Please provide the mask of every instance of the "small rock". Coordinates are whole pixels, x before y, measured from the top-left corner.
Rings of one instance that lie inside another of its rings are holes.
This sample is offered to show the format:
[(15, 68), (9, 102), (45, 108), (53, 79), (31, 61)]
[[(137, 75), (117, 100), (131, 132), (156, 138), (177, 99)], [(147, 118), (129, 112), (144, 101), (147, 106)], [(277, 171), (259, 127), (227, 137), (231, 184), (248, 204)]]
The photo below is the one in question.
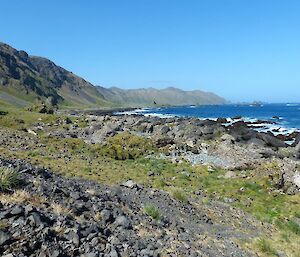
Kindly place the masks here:
[(231, 171), (227, 171), (225, 175), (224, 176), (225, 179), (229, 179), (237, 177), (236, 176), (235, 172)]
[(182, 174), (182, 175), (186, 177), (190, 177), (190, 173), (186, 171), (184, 171), (180, 173)]
[(146, 174), (149, 176), (154, 176), (156, 174), (152, 171), (150, 171)]
[(27, 131), (28, 133), (36, 136), (38, 134), (36, 132), (30, 129), (27, 129)]
[(128, 181), (122, 184), (122, 186), (133, 189), (134, 188), (137, 186), (137, 183), (133, 182), (135, 181), (129, 180)]
[(119, 255), (115, 248), (113, 246), (112, 248), (109, 255), (111, 257), (119, 257)]
[(128, 218), (122, 215), (123, 216), (118, 216), (116, 219), (115, 224), (124, 228), (127, 229), (131, 228), (131, 224)]
[(12, 208), (10, 212), (11, 215), (16, 216), (22, 214), (24, 210), (21, 206), (16, 206)]
[(2, 231), (0, 231), (0, 246), (4, 245), (10, 241), (11, 240), (11, 236), (9, 234)]
[(113, 216), (111, 212), (109, 210), (105, 209), (101, 211), (101, 216), (103, 221), (107, 223), (108, 222), (112, 222), (113, 220)]
[(42, 223), (40, 215), (36, 212), (33, 212), (28, 218), (29, 222), (31, 226), (37, 226), (37, 227), (44, 223)]

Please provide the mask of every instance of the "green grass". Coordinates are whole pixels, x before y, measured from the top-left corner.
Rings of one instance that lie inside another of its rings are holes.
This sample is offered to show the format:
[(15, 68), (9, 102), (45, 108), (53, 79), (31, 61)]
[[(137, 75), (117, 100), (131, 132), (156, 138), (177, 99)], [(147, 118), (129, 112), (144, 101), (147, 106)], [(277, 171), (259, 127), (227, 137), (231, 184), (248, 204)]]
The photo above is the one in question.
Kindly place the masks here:
[(19, 177), (17, 172), (12, 169), (5, 167), (0, 167), (0, 190), (3, 191), (10, 190), (17, 186), (19, 183), (20, 182)]
[(172, 190), (172, 194), (171, 192), (172, 197), (182, 202), (188, 202), (187, 196), (186, 196), (185, 192), (181, 189), (176, 189)]
[(159, 220), (160, 218), (160, 214), (158, 209), (155, 205), (151, 204), (149, 204), (144, 207), (144, 212), (153, 219), (155, 220)]
[(287, 220), (286, 227), (287, 229), (291, 231), (291, 232), (296, 234), (299, 235), (300, 235), (300, 226), (297, 222), (293, 220), (289, 220), (288, 222)]
[(264, 238), (260, 238), (257, 242), (258, 247), (261, 252), (265, 254), (265, 256), (279, 256), (277, 252), (271, 245), (269, 241)]
[(0, 116), (0, 127), (4, 127), (12, 129), (21, 130), (19, 129), (27, 128), (40, 121), (44, 123), (54, 122), (55, 120), (60, 118), (60, 117), (56, 115), (42, 114), (40, 113), (27, 111), (24, 109), (12, 107), (5, 107), (1, 110), (7, 112), (8, 114), (4, 116)]

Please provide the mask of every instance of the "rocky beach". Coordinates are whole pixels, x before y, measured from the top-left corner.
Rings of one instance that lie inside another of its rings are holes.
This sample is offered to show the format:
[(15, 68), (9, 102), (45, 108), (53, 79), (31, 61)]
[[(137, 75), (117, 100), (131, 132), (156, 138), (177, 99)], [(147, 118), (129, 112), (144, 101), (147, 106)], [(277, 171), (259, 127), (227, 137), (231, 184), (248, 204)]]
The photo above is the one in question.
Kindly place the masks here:
[(238, 0), (192, 1), (56, 1), (10, 1), (1, 1), (0, 32), (0, 67), (0, 257), (300, 257), (300, 70), (299, 1), (244, 1)]
[[(192, 118), (169, 118), (147, 117), (140, 115), (117, 115), (105, 112), (63, 112), (58, 115), (40, 114), (22, 115), (8, 112), (1, 116), (0, 159), (2, 182), (8, 170), (17, 177), (18, 182), (2, 188), (0, 198), (0, 214), (1, 220), (0, 251), (2, 256), (182, 256), (264, 256), (276, 254), (280, 256), (297, 256), (299, 239), (299, 199), (300, 177), (299, 168), (300, 134), (283, 135), (253, 131), (253, 123), (238, 120), (228, 125), (227, 119), (203, 120)], [(284, 142), (292, 140), (294, 144)]]

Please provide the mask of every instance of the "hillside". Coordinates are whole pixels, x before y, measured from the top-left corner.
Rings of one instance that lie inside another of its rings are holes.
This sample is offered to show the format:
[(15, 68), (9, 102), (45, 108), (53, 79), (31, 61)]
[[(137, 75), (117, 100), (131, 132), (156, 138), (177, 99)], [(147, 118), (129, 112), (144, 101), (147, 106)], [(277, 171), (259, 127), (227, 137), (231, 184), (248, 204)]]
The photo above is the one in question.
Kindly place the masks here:
[(190, 91), (186, 91), (182, 90), (172, 87), (166, 88), (161, 90), (152, 88), (132, 89), (127, 90), (114, 87), (108, 89), (103, 87), (98, 87), (98, 91), (102, 94), (107, 101), (110, 101), (119, 105), (135, 107), (150, 106), (159, 105), (157, 106), (170, 105), (192, 105), (215, 104), (223, 104), (227, 101), (220, 97), (215, 94), (198, 90)]
[(53, 62), (45, 58), (28, 55), (25, 51), (19, 51), (4, 43), (0, 43), (0, 103), (5, 104), (12, 104), (16, 106), (26, 106), (38, 99), (43, 100), (51, 101), (52, 104), (58, 104), (66, 107), (91, 108), (117, 106), (124, 107), (138, 107), (158, 105), (190, 105), (213, 104), (220, 104), (225, 103), (224, 99), (212, 93), (204, 92), (199, 90), (193, 91), (185, 91), (171, 87), (160, 90), (152, 88), (146, 89), (136, 89), (126, 90), (113, 87), (108, 89), (103, 87), (96, 87), (84, 79), (57, 65)]
[(44, 58), (32, 56), (23, 51), (19, 51), (6, 44), (0, 43), (0, 101), (20, 106), (25, 106), (37, 99), (50, 100), (54, 104), (60, 104), (77, 107), (88, 107), (105, 106), (109, 105), (100, 93), (93, 85), (82, 78), (58, 66), (50, 60)]

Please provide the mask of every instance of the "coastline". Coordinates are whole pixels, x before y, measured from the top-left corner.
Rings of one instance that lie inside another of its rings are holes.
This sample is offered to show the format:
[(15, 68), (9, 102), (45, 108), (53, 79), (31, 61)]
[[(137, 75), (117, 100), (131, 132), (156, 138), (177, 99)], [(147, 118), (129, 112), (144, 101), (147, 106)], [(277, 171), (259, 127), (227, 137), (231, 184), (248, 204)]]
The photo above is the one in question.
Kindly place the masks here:
[[(213, 118), (209, 117), (192, 117), (181, 115), (171, 114), (162, 114), (155, 111), (165, 108), (173, 108), (171, 107), (164, 107), (154, 108), (146, 107), (144, 108), (131, 108), (124, 110), (120, 109), (113, 112), (110, 114), (119, 115), (139, 115), (147, 117), (170, 118), (195, 118), (200, 120), (204, 120), (219, 121), (222, 125), (226, 126), (245, 125), (249, 128), (253, 129), (258, 132), (262, 132), (269, 133), (275, 137), (286, 142), (287, 144), (292, 145), (295, 141), (297, 137), (300, 132), (300, 128), (288, 127), (278, 122), (283, 119), (282, 117), (274, 116), (267, 119), (262, 119), (258, 118), (237, 116), (238, 117), (217, 117)], [(176, 108), (195, 108), (188, 106), (176, 106)]]
[[(72, 114), (52, 115), (26, 112), (15, 113), (9, 112), (0, 119), (0, 167), (7, 169), (14, 169), (26, 183), (18, 185), (16, 193), (27, 191), (28, 197), (16, 203), (16, 197), (10, 192), (1, 193), (0, 214), (9, 217), (5, 230), (4, 254), (13, 252), (18, 257), (23, 250), (22, 241), (12, 235), (29, 231), (30, 237), (26, 234), (24, 240), (44, 240), (34, 222), (53, 231), (50, 241), (45, 241), (47, 249), (53, 249), (53, 240), (68, 245), (69, 249), (79, 249), (85, 257), (92, 251), (89, 234), (93, 234), (93, 243), (109, 255), (112, 239), (120, 243), (112, 249), (121, 255), (126, 252), (131, 254), (149, 251), (143, 245), (151, 245), (151, 251), (168, 255), (182, 256), (186, 253), (217, 256), (224, 253), (223, 245), (230, 256), (252, 256), (251, 252), (260, 253), (255, 243), (259, 238), (269, 236), (272, 230), (271, 243), (293, 256), (299, 245), (299, 241), (289, 225), (297, 220), (298, 205), (294, 204), (300, 196), (300, 136), (297, 145), (291, 146), (270, 134), (253, 130), (246, 122), (241, 121), (225, 126), (223, 118), (215, 120), (178, 117), (163, 118), (138, 115), (117, 115), (111, 110)], [(202, 247), (205, 240), (193, 237), (203, 233), (203, 228), (212, 240), (209, 248)], [(285, 230), (290, 231), (289, 243), (285, 245), (278, 239)], [(64, 231), (70, 231), (63, 237), (56, 233), (57, 225)], [(19, 218), (27, 221), (17, 226), (12, 225)], [(241, 237), (249, 239), (249, 246), (244, 247)], [(88, 233), (90, 226), (97, 227), (97, 233)], [(35, 243), (30, 252), (42, 251)], [(145, 230), (156, 232), (145, 239)], [(270, 218), (270, 211), (275, 205), (277, 212)], [(47, 199), (42, 203), (34, 201), (39, 197)], [(165, 230), (172, 231), (172, 238), (167, 234)], [(178, 247), (172, 248), (175, 238)], [(138, 240), (141, 246), (134, 246)], [(23, 210), (31, 210), (27, 215)], [(59, 252), (66, 253), (60, 247)], [(155, 244), (158, 239), (161, 243)]]

